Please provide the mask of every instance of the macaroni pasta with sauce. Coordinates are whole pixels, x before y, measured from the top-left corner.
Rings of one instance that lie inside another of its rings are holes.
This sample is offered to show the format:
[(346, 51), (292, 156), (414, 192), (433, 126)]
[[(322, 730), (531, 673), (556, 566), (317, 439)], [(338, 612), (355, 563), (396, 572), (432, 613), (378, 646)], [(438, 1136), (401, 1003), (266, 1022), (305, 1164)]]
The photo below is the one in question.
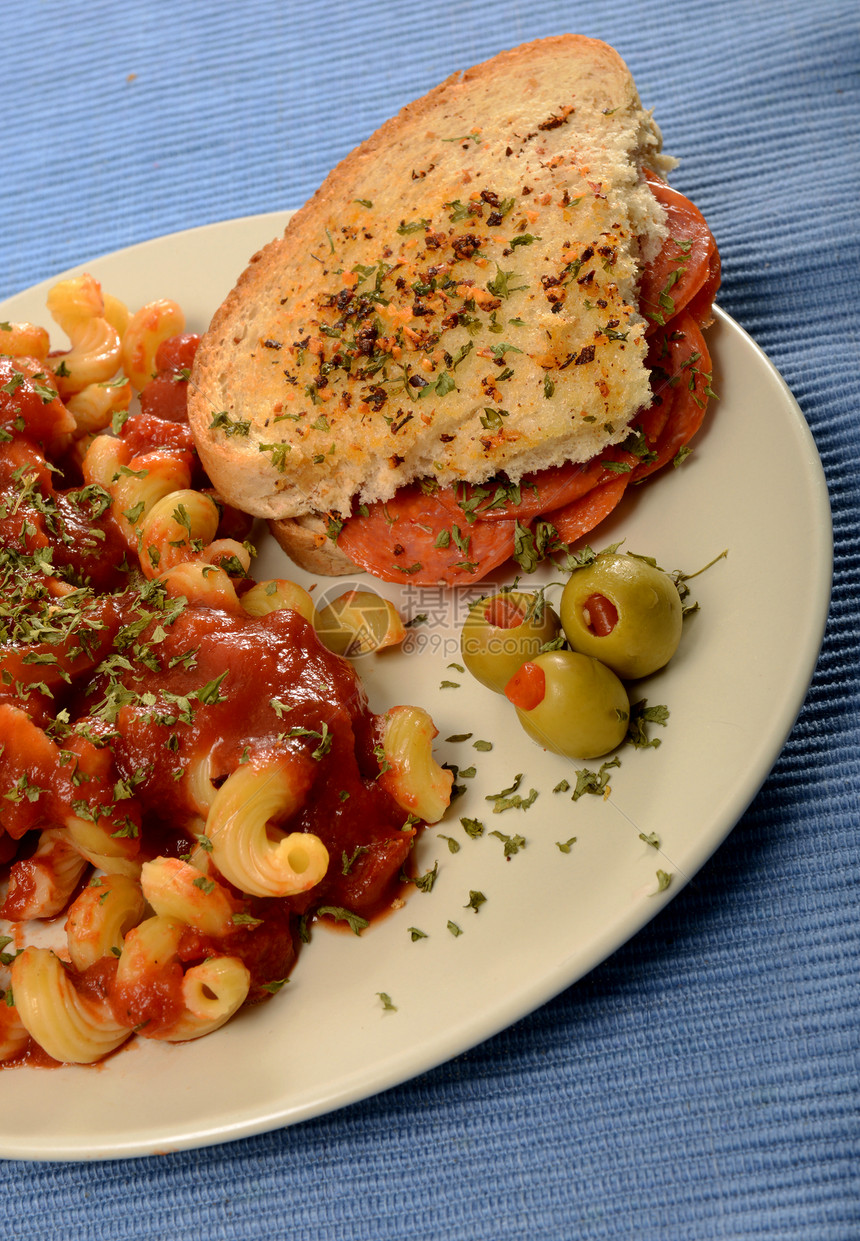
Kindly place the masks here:
[[(402, 891), (416, 832), (445, 812), (453, 781), (432, 755), (433, 723), (421, 708), (396, 707), (381, 717), (372, 713), (354, 667), (324, 639), (310, 593), (290, 580), (253, 581), (249, 521), (222, 503), (201, 470), (185, 416), (185, 394), (196, 343), (177, 304), (160, 300), (132, 313), (89, 274), (57, 283), (47, 307), (69, 346), (54, 351), (44, 327), (0, 323), (0, 583), (5, 603), (0, 634), (0, 860), (8, 877), (0, 891), (0, 917), (9, 928), (0, 943), (0, 1062), (93, 1063), (136, 1036), (175, 1042), (198, 1038), (223, 1025), (242, 1005), (267, 999), (286, 981), (311, 918), (348, 914), (365, 921)], [(28, 943), (29, 922), (64, 915), (63, 948)], [(390, 625), (379, 644), (399, 640)]]

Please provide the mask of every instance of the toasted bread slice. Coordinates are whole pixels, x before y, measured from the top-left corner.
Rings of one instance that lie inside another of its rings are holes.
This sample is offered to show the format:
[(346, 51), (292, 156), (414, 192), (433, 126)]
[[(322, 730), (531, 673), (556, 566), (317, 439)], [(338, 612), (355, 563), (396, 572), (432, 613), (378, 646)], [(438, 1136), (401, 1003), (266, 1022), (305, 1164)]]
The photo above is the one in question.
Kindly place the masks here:
[(665, 238), (664, 213), (644, 182), (643, 166), (666, 170), (659, 133), (619, 55), (603, 43), (570, 34), (527, 44), (453, 77), (397, 115), (338, 165), (278, 239), (254, 256), (203, 337), (192, 375), (189, 415), (202, 460), (215, 486), (232, 505), (273, 520), (312, 514), (348, 514), (355, 504), (387, 499), (412, 479), (428, 477), (439, 483), (480, 482), (503, 471), (515, 483), (524, 473), (570, 461), (586, 461), (625, 436), (626, 424), (650, 398), (643, 320), (636, 306), (640, 269)]
[(330, 537), (324, 514), (312, 513), (293, 518), (269, 519), (268, 526), (275, 539), (291, 560), (309, 573), (327, 576), (342, 576), (363, 572), (338, 546), (336, 541)]

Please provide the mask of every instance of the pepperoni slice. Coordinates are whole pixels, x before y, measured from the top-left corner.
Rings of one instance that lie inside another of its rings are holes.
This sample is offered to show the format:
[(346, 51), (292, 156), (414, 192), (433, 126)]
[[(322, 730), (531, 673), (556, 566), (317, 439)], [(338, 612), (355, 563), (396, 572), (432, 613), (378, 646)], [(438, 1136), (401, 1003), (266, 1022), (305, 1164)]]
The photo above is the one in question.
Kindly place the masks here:
[(454, 518), (451, 510), (435, 494), (425, 494), (417, 484), (399, 490), (392, 500), (369, 505), (366, 514), (356, 514), (346, 520), (338, 537), (338, 545), (355, 564), (383, 580), (397, 582), (410, 581), (418, 585), (459, 584), (478, 581), (509, 558), (514, 552), (515, 521), (478, 521), (470, 525), (459, 510), (460, 522)]
[(585, 463), (567, 463), (523, 476), (516, 491), (506, 480), (492, 480), (479, 485), (465, 483), (442, 489), (436, 493), (439, 500), (452, 514), (455, 519), (466, 520), (466, 513), (483, 521), (511, 520), (518, 519), (523, 522), (564, 505), (585, 494), (599, 481), (603, 468), (601, 457)]
[(459, 484), (455, 487), (438, 490), (436, 497), (457, 519), (464, 520), (467, 513), (477, 521), (518, 520), (525, 523), (538, 516), (547, 515), (570, 504), (589, 493), (594, 487), (613, 478), (619, 472), (612, 467), (619, 464), (634, 465), (637, 459), (617, 444), (607, 448), (596, 457), (585, 463), (567, 463), (523, 476), (519, 485), (520, 501), (510, 499), (511, 485), (505, 482), (489, 482), (483, 485)]
[(632, 475), (637, 482), (674, 459), (679, 449), (686, 445), (702, 424), (708, 403), (711, 360), (702, 332), (691, 314), (684, 312), (663, 331), (653, 364), (652, 386), (665, 416), (664, 424), (653, 438), (645, 431), (654, 460), (639, 462)]
[[(672, 400), (674, 394), (670, 391), (667, 395), (655, 394), (652, 404), (638, 413), (632, 425), (634, 430), (641, 432), (644, 436), (649, 450), (653, 451), (667, 421), (671, 410)], [(642, 462), (636, 468), (638, 473)]]
[(687, 305), (686, 309), (701, 326), (708, 326), (713, 320), (713, 303), (721, 283), (721, 261), (719, 252), (715, 247), (710, 256), (709, 265), (710, 269), (708, 278), (696, 294), (692, 297)]
[[(668, 338), (673, 328), (666, 327), (658, 329), (650, 339), (647, 364), (652, 374), (653, 403), (639, 411), (631, 425), (633, 430), (644, 435), (648, 450), (653, 452), (668, 420), (674, 400), (674, 388), (666, 384), (668, 369), (672, 362)], [(639, 462), (636, 467), (636, 477), (642, 477), (643, 463)]]
[[(634, 468), (639, 460), (637, 456), (625, 450), (622, 445), (612, 445), (603, 450), (600, 455), (587, 465), (589, 486), (583, 485), (576, 494), (569, 495), (560, 503), (555, 503), (552, 507), (546, 506), (542, 514), (553, 520), (556, 512), (586, 498), (592, 491), (618, 479), (619, 475), (623, 475)], [(635, 431), (636, 427), (631, 425), (630, 430)]]
[(650, 331), (665, 324), (689, 305), (706, 285), (712, 289), (706, 302), (699, 306), (707, 312), (719, 285), (719, 263), (711, 261), (717, 250), (715, 239), (699, 210), (683, 195), (649, 173), (648, 179), (651, 190), (666, 211), (669, 235), (660, 252), (644, 269), (640, 282), (639, 299), (641, 312), (651, 321)]
[(633, 471), (616, 476), (596, 486), (586, 495), (550, 515), (550, 519), (561, 539), (566, 543), (571, 544), (591, 531), (611, 513), (621, 500), (633, 476)]

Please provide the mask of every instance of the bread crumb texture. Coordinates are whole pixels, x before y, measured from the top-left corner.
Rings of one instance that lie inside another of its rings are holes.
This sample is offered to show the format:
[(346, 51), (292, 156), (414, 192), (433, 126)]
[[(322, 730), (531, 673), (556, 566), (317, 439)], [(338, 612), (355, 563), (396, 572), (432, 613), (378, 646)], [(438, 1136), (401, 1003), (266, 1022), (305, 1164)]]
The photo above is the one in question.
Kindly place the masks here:
[(510, 478), (567, 461), (585, 461), (625, 437), (626, 424), (650, 398), (643, 321), (636, 309), (638, 272), (666, 235), (662, 212), (642, 179), (643, 164), (661, 170), (672, 164), (660, 154), (660, 136), (618, 54), (604, 44), (574, 35), (524, 45), (454, 77), (402, 111), (343, 161), (276, 240), (254, 257), (204, 335), (195, 365), (189, 415), (204, 465), (225, 499), (261, 517), (284, 518), (318, 511), (347, 515), (355, 503), (389, 499), (398, 487), (425, 476), (443, 485), (506, 474)]

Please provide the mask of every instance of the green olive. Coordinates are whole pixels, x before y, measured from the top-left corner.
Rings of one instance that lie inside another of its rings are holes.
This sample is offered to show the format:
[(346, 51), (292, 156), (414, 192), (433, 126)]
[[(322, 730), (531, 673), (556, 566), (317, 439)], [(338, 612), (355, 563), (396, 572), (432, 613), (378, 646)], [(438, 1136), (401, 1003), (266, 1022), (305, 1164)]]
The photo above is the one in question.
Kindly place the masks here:
[(565, 586), (560, 603), (561, 622), (568, 642), (574, 650), (596, 657), (624, 679), (635, 679), (649, 675), (664, 666), (677, 651), (682, 629), (682, 606), (677, 588), (669, 576), (646, 561), (631, 555), (602, 553), (588, 566), (574, 571)]
[(572, 758), (589, 759), (604, 755), (621, 744), (627, 732), (630, 709), (627, 693), (620, 679), (609, 668), (593, 657), (562, 649), (541, 654), (521, 667), (506, 687), (506, 695), (514, 703), (520, 723), (531, 738), (545, 748)]
[(469, 672), (485, 686), (502, 693), (511, 677), (524, 662), (535, 657), (546, 643), (554, 641), (560, 633), (560, 621), (556, 612), (544, 602), (542, 594), (529, 592), (504, 591), (481, 599), (470, 607), (461, 635), (462, 658)]

